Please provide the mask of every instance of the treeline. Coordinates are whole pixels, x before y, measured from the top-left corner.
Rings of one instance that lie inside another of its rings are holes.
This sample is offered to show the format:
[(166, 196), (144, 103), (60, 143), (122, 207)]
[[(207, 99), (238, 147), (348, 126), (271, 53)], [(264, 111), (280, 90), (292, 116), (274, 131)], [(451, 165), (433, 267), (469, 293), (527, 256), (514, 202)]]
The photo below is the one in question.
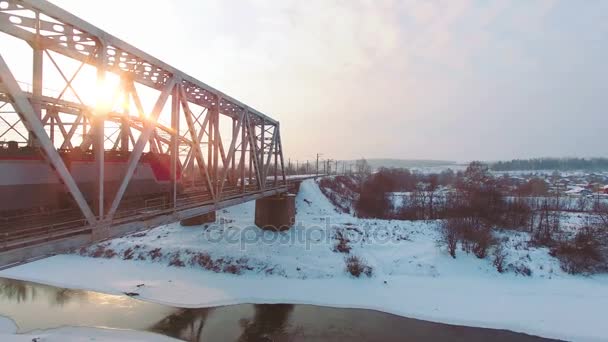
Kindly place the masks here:
[[(450, 169), (437, 174), (424, 174), (411, 171), (407, 169), (387, 168), (382, 168), (376, 172), (365, 177), (361, 182), (359, 200), (354, 204), (358, 216), (363, 217), (384, 218), (417, 219), (436, 218), (439, 214), (438, 196), (437, 192), (442, 187), (453, 185), (462, 176), (463, 172), (455, 173)], [(401, 209), (402, 213), (394, 214), (392, 194), (396, 192), (406, 192), (411, 193), (408, 205)]]
[(493, 171), (506, 171), (529, 170), (558, 170), (562, 171), (577, 170), (608, 170), (608, 158), (592, 158), (588, 159), (582, 158), (537, 158), (535, 159), (516, 159), (509, 161), (501, 161), (493, 163), (490, 166)]
[[(528, 208), (520, 208), (521, 204), (506, 200), (503, 189), (502, 179), (496, 178), (489, 172), (488, 166), (479, 162), (472, 162), (465, 171), (454, 172), (448, 169), (440, 173), (426, 174), (411, 172), (406, 169), (382, 169), (375, 173), (368, 176), (362, 183), (359, 199), (354, 206), (359, 217), (404, 219), (408, 220), (429, 219), (440, 219), (473, 215), (494, 216), (494, 224), (505, 223), (515, 218), (514, 211), (518, 212), (524, 209), (524, 217), (517, 220), (515, 224), (519, 224), (526, 219), (531, 210)], [(398, 208), (393, 205), (395, 192), (402, 192), (402, 203)]]
[[(354, 205), (358, 217), (371, 218), (418, 220), (423, 219), (443, 219), (440, 244), (446, 246), (450, 254), (455, 258), (458, 245), (465, 252), (484, 258), (492, 253), (493, 262), (499, 272), (508, 271), (510, 266), (504, 264), (505, 256), (500, 239), (495, 238), (494, 230), (509, 229), (529, 232), (531, 245), (547, 246), (553, 255), (560, 259), (563, 269), (571, 273), (608, 272), (608, 205), (599, 202), (588, 212), (591, 219), (574, 234), (563, 227), (561, 222), (564, 209), (560, 194), (549, 194), (547, 184), (541, 179), (532, 179), (516, 187), (505, 186), (506, 177), (495, 177), (490, 171), (488, 166), (479, 162), (472, 162), (465, 171), (453, 172), (448, 170), (438, 174), (427, 174), (413, 173), (404, 169), (382, 169), (375, 173), (359, 178), (360, 186), (359, 198)], [(393, 198), (396, 192), (403, 192), (404, 199), (402, 204), (395, 208)], [(512, 269), (513, 272), (529, 275), (530, 269)]]

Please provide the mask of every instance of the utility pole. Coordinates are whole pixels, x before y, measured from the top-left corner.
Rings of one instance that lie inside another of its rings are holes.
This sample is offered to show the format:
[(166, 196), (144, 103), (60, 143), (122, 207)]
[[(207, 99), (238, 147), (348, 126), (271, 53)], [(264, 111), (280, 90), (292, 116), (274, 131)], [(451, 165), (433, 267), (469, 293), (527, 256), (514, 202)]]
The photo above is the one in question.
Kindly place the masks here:
[(334, 172), (337, 176), (338, 172), (338, 162), (339, 161), (335, 160), (335, 167)]

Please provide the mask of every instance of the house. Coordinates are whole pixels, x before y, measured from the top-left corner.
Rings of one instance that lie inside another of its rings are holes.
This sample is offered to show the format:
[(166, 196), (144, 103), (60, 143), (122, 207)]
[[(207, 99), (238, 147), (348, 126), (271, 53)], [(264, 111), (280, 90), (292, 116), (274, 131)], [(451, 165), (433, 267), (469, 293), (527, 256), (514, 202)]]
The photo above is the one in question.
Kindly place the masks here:
[(590, 190), (584, 187), (580, 186), (575, 186), (573, 187), (564, 193), (566, 193), (566, 195), (575, 197), (582, 196), (588, 196), (593, 194), (594, 193)]

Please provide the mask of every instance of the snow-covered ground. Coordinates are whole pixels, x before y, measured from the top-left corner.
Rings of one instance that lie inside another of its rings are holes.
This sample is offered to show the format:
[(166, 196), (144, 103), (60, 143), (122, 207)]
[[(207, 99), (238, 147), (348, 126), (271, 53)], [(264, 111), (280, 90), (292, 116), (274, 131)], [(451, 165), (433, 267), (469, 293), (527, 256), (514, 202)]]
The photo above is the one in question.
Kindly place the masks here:
[[(437, 247), (437, 222), (364, 220), (337, 212), (311, 179), (303, 183), (297, 198), (297, 225), (286, 233), (263, 232), (253, 226), (254, 203), (241, 204), (218, 213), (218, 223), (205, 228), (170, 225), (92, 246), (69, 255), (61, 255), (2, 271), (0, 276), (28, 280), (72, 288), (81, 288), (111, 293), (138, 292), (141, 299), (184, 307), (199, 307), (241, 303), (302, 303), (344, 307), (369, 308), (409, 317), (463, 325), (506, 329), (549, 337), (578, 340), (608, 340), (604, 314), (608, 304), (608, 276), (581, 277), (565, 274), (546, 249), (529, 247), (525, 233), (504, 233), (509, 273), (499, 274), (488, 259), (482, 260), (460, 252), (454, 260), (441, 248)], [(354, 254), (373, 269), (372, 277), (353, 278), (345, 269), (345, 258)], [(518, 270), (529, 268), (532, 276), (523, 276)], [(340, 246), (340, 236), (347, 237)]]
[(10, 319), (0, 316), (0, 341), (5, 342), (78, 342), (91, 341), (104, 342), (108, 341), (143, 342), (168, 342), (177, 341), (176, 339), (170, 338), (162, 335), (151, 333), (126, 330), (95, 328), (73, 327), (64, 327), (53, 329), (32, 332), (25, 334), (16, 334), (17, 327)]

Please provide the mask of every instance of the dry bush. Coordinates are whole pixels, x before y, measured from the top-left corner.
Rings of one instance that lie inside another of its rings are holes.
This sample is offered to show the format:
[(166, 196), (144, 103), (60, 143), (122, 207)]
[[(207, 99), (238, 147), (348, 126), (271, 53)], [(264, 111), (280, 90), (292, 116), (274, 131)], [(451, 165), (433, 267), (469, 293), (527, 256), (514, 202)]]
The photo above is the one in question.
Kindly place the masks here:
[(335, 236), (334, 236), (338, 241), (336, 245), (334, 246), (333, 251), (336, 252), (348, 254), (351, 250), (351, 247), (347, 244), (350, 242), (348, 238), (344, 235), (343, 231), (339, 230), (337, 230)]
[(459, 236), (457, 229), (449, 223), (451, 221), (445, 220), (441, 228), (441, 234), (439, 244), (446, 244), (449, 254), (454, 258), (456, 258), (456, 253)]
[(591, 274), (604, 271), (608, 269), (602, 247), (602, 241), (605, 241), (605, 236), (606, 232), (602, 228), (586, 226), (580, 229), (573, 239), (560, 241), (556, 245), (551, 251), (551, 254), (560, 260), (561, 268), (566, 272), (573, 274)]
[(104, 251), (103, 257), (109, 259), (114, 257), (118, 254), (112, 249), (108, 248)]
[(218, 264), (214, 261), (208, 253), (196, 253), (191, 259), (190, 263), (193, 265), (197, 265), (205, 269), (210, 270), (215, 272), (219, 272), (220, 268)]
[(506, 270), (513, 272), (519, 275), (527, 276), (531, 276), (532, 275), (532, 271), (531, 270), (527, 265), (523, 264), (508, 264)]
[(134, 253), (133, 249), (131, 248), (127, 248), (123, 253), (123, 260), (129, 260), (133, 259)]
[(505, 252), (503, 247), (499, 243), (493, 251), (493, 264), (496, 268), (499, 273), (504, 273), (505, 269), (505, 262), (507, 255), (507, 253)]
[(89, 253), (89, 256), (96, 258), (98, 258), (102, 256), (105, 250), (105, 247), (100, 245), (98, 245), (93, 252)]
[(372, 267), (366, 264), (364, 260), (356, 256), (349, 256), (346, 260), (346, 271), (353, 276), (358, 278), (363, 274), (369, 277), (371, 277), (373, 273)]
[(183, 267), (185, 266), (184, 262), (180, 259), (180, 253), (178, 252), (176, 253), (175, 253), (169, 263), (169, 266), (179, 267)]
[(161, 258), (162, 256), (161, 248), (157, 248), (148, 252), (148, 254), (152, 260), (156, 260)]
[(332, 177), (326, 177), (322, 178), (317, 182), (321, 191), (337, 209), (346, 213), (350, 212), (350, 206), (348, 205), (355, 202), (358, 196), (359, 188), (358, 184), (352, 176), (336, 176)]
[(451, 256), (455, 259), (456, 255), (457, 243), (460, 242), (462, 250), (468, 253), (472, 253), (481, 259), (486, 258), (488, 249), (496, 243), (489, 226), (483, 224), (478, 220), (470, 218), (451, 218), (444, 221), (441, 229), (441, 233), (438, 242), (439, 245), (446, 245)]
[(241, 266), (234, 264), (228, 264), (224, 266), (223, 271), (224, 273), (228, 273), (238, 275), (240, 275), (242, 272)]

